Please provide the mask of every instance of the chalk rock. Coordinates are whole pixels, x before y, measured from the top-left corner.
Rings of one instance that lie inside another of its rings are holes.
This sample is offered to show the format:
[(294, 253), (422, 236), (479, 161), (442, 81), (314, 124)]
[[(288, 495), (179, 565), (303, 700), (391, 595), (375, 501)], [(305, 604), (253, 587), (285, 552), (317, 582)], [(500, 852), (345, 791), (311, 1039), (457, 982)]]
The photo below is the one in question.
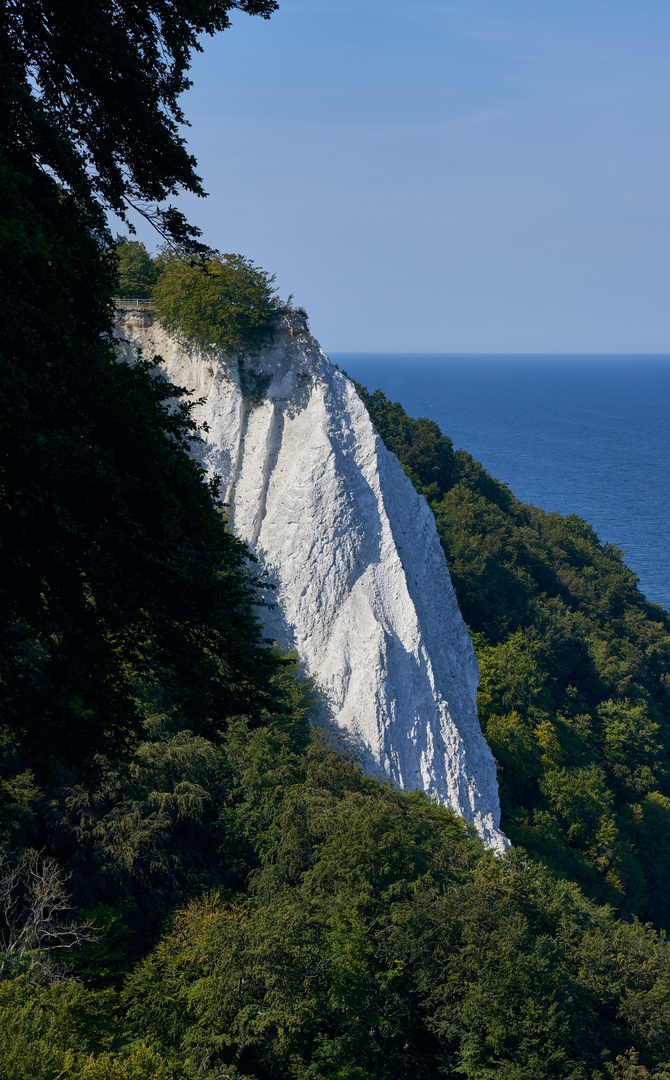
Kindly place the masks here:
[(385, 448), (350, 380), (333, 367), (298, 315), (280, 317), (272, 343), (253, 361), (231, 360), (199, 349), (166, 333), (159, 323), (122, 310), (116, 318), (121, 351), (130, 359), (139, 345), (147, 356), (159, 353), (168, 378), (204, 400), (194, 415), (208, 426), (197, 452), (210, 474), (220, 475), (233, 531), (247, 542), (276, 587), (274, 610), (263, 611), (266, 633), (286, 649), (295, 650), (321, 693), (321, 722), (340, 732), (355, 749), (365, 771), (385, 775), (400, 788), (423, 789), (473, 823), (488, 846), (501, 850), (508, 844), (499, 828), (500, 810), (494, 759), (481, 731), (475, 706), (479, 672), (472, 644), (458, 607), (431, 510), (407, 478), (397, 458)]

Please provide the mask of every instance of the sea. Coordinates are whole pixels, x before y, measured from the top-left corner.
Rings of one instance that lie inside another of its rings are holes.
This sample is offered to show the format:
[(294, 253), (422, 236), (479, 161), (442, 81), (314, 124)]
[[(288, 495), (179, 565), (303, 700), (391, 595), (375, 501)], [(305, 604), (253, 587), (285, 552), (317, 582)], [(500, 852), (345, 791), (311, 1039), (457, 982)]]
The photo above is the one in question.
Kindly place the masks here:
[(670, 355), (521, 355), (358, 353), (330, 353), (331, 360), (370, 390), (380, 388), (390, 400), (400, 402), (408, 415), (433, 419), (458, 448), (466, 449), (495, 477), (506, 482), (518, 499), (549, 511), (577, 514), (591, 524), (602, 542), (612, 542), (625, 553), (625, 562), (639, 579), (639, 587), (648, 600), (670, 610)]

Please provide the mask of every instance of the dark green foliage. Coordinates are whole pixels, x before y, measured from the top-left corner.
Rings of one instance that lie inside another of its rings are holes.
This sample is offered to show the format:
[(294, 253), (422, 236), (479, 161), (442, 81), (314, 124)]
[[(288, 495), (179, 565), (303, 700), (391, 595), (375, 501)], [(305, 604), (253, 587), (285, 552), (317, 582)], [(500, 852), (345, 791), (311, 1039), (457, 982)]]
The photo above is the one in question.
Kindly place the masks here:
[(151, 257), (141, 242), (121, 238), (116, 249), (118, 260), (118, 288), (116, 294), (119, 298), (129, 298), (150, 299), (161, 271), (161, 263)]
[[(150, 5), (12, 5), (2, 23), (0, 85), (0, 242), (3, 333), (0, 348), (0, 687), (3, 731), (8, 732), (5, 805), (17, 804), (16, 779), (29, 766), (45, 779), (62, 762), (85, 762), (95, 752), (114, 753), (141, 733), (137, 688), (158, 681), (195, 730), (213, 730), (235, 712), (258, 710), (267, 698), (267, 679), (275, 664), (263, 644), (251, 605), (258, 598), (242, 545), (227, 532), (213, 492), (187, 452), (195, 428), (178, 393), (143, 360), (132, 366), (117, 363), (111, 329), (116, 260), (99, 198), (118, 210), (125, 195), (159, 198), (183, 185), (197, 191), (198, 182), (175, 126), (188, 56), (198, 33), (224, 27), (231, 7), (267, 14), (275, 4), (251, 1), (157, 7)], [(175, 236), (184, 231), (174, 218)]]
[[(60, 786), (50, 788), (41, 839), (72, 875), (70, 885), (78, 906), (91, 910), (98, 904), (111, 905), (136, 936), (119, 937), (117, 953), (100, 962), (100, 967), (121, 970), (138, 945), (136, 935), (142, 935), (141, 950), (175, 906), (208, 889), (220, 889), (228, 896), (244, 888), (248, 874), (258, 865), (259, 851), (272, 842), (271, 807), (275, 792), (296, 767), (296, 755), (307, 742), (311, 692), (296, 676), (293, 663), (285, 659), (272, 678), (273, 711), (260, 713), (261, 727), (255, 728), (249, 716), (232, 718), (226, 735), (212, 740), (185, 730), (182, 715), (151, 715), (144, 724), (144, 739), (126, 762), (110, 762), (99, 755), (90, 773), (69, 774)], [(99, 950), (88, 947), (83, 951), (86, 966)]]
[[(517, 851), (503, 859), (486, 853), (470, 827), (421, 793), (402, 792), (363, 774), (319, 734), (308, 744), (309, 691), (285, 665), (274, 682), (279, 709), (255, 729), (238, 717), (217, 744), (182, 730), (178, 715), (147, 718), (144, 741), (125, 767), (97, 761), (97, 777), (48, 791), (48, 843), (59, 853), (79, 903), (106, 897), (111, 905), (88, 912), (104, 932), (103, 940), (72, 957), (73, 974), (86, 982), (31, 987), (21, 979), (0, 985), (0, 1049), (9, 1046), (2, 1080), (27, 1075), (54, 1080), (60, 1075), (105, 1080), (191, 1080), (221, 1076), (323, 1080), (403, 1080), (487, 1080), (491, 1076), (520, 1080), (598, 1080), (668, 1076), (670, 949), (664, 938), (649, 928), (623, 923)], [(182, 906), (157, 944), (157, 923), (175, 904)]]
[[(106, 304), (110, 275), (76, 203), (45, 178), (39, 208), (24, 201), (25, 221), (40, 229), (40, 247), (25, 237), (21, 272), (14, 275), (3, 342), (0, 453), (2, 568), (0, 575), (0, 684), (4, 701), (3, 722), (19, 739), (24, 759), (43, 772), (55, 760), (81, 759), (95, 750), (109, 750), (140, 730), (134, 683), (157, 679), (198, 727), (220, 725), (228, 715), (251, 707), (272, 666), (251, 610), (255, 596), (242, 545), (229, 534), (201, 471), (186, 452), (194, 430), (186, 406), (174, 407), (175, 389), (144, 363), (129, 366), (116, 363)], [(50, 197), (62, 231), (50, 240), (41, 216)]]
[(0, 30), (0, 94), (3, 141), (12, 162), (30, 180), (33, 168), (52, 174), (81, 200), (98, 200), (124, 218), (129, 205), (138, 206), (175, 242), (187, 241), (198, 233), (174, 207), (151, 212), (148, 208), (185, 189), (202, 196), (202, 186), (178, 126), (186, 121), (178, 99), (190, 85), (187, 75), (192, 51), (201, 51), (199, 36), (223, 31), (230, 26), (229, 12), (238, 10), (267, 18), (277, 7), (276, 0), (179, 0), (171, 5), (154, 0), (96, 0), (83, 5), (75, 0), (19, 0), (5, 9)]
[(281, 827), (245, 899), (228, 903), (211, 893), (178, 913), (171, 931), (129, 979), (126, 997), (132, 1028), (159, 1048), (177, 1077), (216, 1076), (236, 1069), (264, 1080), (272, 1076), (395, 1080), (432, 1077), (597, 1080), (608, 1075), (606, 1067), (634, 1045), (646, 1067), (667, 1067), (670, 1021), (664, 1002), (670, 973), (670, 952), (664, 940), (639, 926), (618, 924), (609, 912), (587, 902), (575, 886), (553, 881), (549, 873), (514, 854), (502, 860), (487, 854), (454, 814), (417, 793), (405, 794), (364, 776), (318, 739), (276, 796), (272, 820)]
[(244, 357), (255, 354), (269, 341), (277, 312), (272, 302), (274, 278), (242, 256), (231, 254), (216, 255), (205, 261), (195, 262), (189, 255), (179, 256), (164, 253), (161, 274), (153, 291), (156, 314), (168, 328), (181, 333), (204, 348), (215, 347), (227, 354)]
[(375, 425), (387, 448), (397, 455), (407, 473), (421, 492), (430, 501), (440, 499), (455, 483), (455, 467), (452, 441), (442, 433), (436, 423), (424, 418), (417, 420), (408, 417), (399, 403), (391, 403), (379, 389), (368, 395), (362, 386), (356, 385), (373, 417)]
[[(0, 27), (0, 227), (3, 334), (0, 344), (0, 753), (0, 849), (15, 866), (34, 848), (72, 892), (73, 920), (95, 922), (101, 938), (70, 951), (71, 977), (59, 979), (50, 958), (57, 935), (41, 939), (0, 984), (0, 1080), (188, 1080), (197, 1077), (315, 1080), (471, 1078), (598, 1080), (669, 1080), (668, 945), (655, 931), (616, 921), (555, 872), (581, 877), (591, 891), (657, 914), (668, 900), (670, 799), (666, 789), (667, 624), (662, 613), (644, 604), (616, 552), (601, 546), (585, 524), (523, 507), (437, 430), (373, 394), (379, 427), (433, 503), (482, 663), (482, 713), (501, 765), (507, 827), (554, 868), (553, 875), (520, 853), (498, 860), (446, 809), (365, 776), (321, 737), (308, 744), (309, 692), (290, 665), (266, 648), (253, 613), (259, 596), (242, 547), (227, 531), (215, 495), (187, 453), (194, 431), (184, 399), (141, 358), (133, 367), (117, 363), (110, 331), (118, 261), (101, 211), (201, 187), (177, 129), (189, 55), (200, 33), (225, 28), (232, 8), (267, 16), (275, 0), (182, 0), (170, 5), (101, 0), (92, 4), (12, 4)], [(198, 328), (220, 327), (219, 347), (252, 351), (265, 340), (271, 279), (239, 256), (199, 263), (166, 257)], [(182, 251), (197, 233), (170, 207), (154, 216)]]
[[(670, 616), (645, 600), (617, 548), (600, 542), (591, 527), (573, 514), (565, 517), (522, 504), (464, 451), (456, 451), (430, 420), (413, 420), (379, 391), (371, 394), (359, 387), (375, 425), (389, 447), (396, 452), (420, 491), (429, 496), (461, 609), (474, 637), (481, 673), (479, 708), (482, 726), (498, 762), (504, 828), (512, 840), (540, 857), (557, 871), (578, 881), (593, 895), (668, 926), (670, 895), (657, 870), (670, 861), (670, 831), (661, 827), (650, 844), (651, 820), (665, 821), (670, 779), (667, 748), (670, 743)], [(437, 496), (428, 483), (432, 472), (445, 479)]]

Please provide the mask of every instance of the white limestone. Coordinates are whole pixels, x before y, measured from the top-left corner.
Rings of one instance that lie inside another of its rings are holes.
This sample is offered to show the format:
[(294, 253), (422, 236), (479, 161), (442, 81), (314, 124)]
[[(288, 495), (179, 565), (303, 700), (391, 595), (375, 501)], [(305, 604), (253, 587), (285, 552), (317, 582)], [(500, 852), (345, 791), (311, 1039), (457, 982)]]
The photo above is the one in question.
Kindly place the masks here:
[(281, 318), (272, 343), (252, 362), (228, 361), (214, 353), (204, 353), (168, 334), (146, 314), (121, 311), (117, 330), (127, 357), (139, 344), (147, 355), (160, 354), (168, 377), (203, 400), (195, 415), (209, 426), (198, 452), (210, 473), (220, 474), (233, 530), (248, 543), (276, 587), (274, 610), (264, 612), (266, 633), (286, 649), (296, 650), (321, 694), (321, 718), (354, 745), (365, 771), (384, 774), (400, 787), (424, 789), (474, 823), (488, 846), (502, 850), (508, 843), (499, 829), (500, 811), (494, 759), (481, 733), (475, 704), (479, 672), (471, 642), (458, 607), (431, 511), (406, 476), (396, 457), (386, 450), (351, 382), (334, 368), (298, 316)]

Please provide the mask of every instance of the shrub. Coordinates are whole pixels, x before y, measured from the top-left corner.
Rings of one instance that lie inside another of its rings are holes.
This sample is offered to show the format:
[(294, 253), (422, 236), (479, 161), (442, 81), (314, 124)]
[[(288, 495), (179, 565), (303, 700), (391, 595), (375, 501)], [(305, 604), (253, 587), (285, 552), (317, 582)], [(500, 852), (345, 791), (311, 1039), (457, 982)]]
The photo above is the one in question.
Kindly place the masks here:
[(218, 348), (228, 355), (253, 356), (269, 341), (277, 310), (272, 302), (274, 275), (270, 275), (239, 254), (218, 254), (206, 261), (196, 262), (191, 257), (163, 253), (164, 269), (154, 289), (157, 315), (169, 330), (177, 330), (203, 348)]

